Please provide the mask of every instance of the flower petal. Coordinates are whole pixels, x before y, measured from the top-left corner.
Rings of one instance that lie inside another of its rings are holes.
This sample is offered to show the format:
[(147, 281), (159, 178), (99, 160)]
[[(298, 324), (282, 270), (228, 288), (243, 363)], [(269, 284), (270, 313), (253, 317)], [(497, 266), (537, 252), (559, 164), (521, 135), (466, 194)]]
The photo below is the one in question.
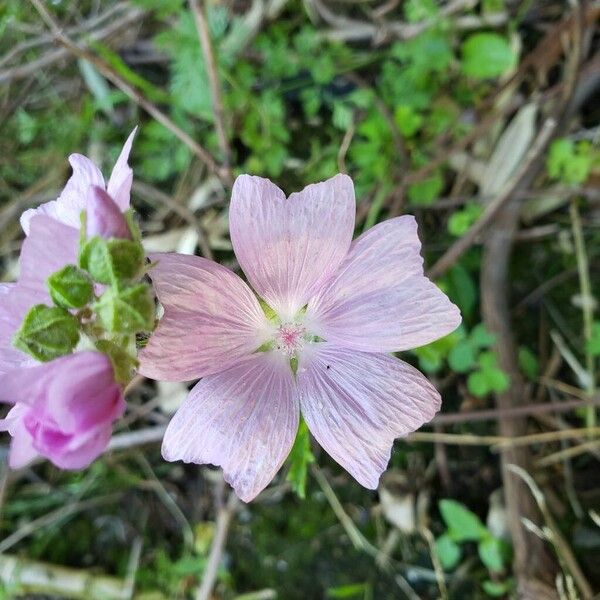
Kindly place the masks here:
[(39, 289), (46, 290), (46, 280), (52, 274), (68, 264), (77, 264), (79, 241), (79, 231), (52, 218), (42, 215), (37, 215), (30, 221), (30, 232), (23, 242), (20, 257), (20, 282)]
[(461, 319), (459, 310), (438, 287), (424, 276), (416, 222), (412, 216), (403, 216), (378, 224), (355, 240), (347, 256), (336, 273), (309, 303), (306, 319), (313, 331), (328, 341), (350, 348), (371, 352), (388, 352), (404, 350), (422, 346), (448, 334), (460, 324)]
[(25, 211), (21, 217), (21, 225), (25, 233), (29, 235), (31, 219), (37, 215), (45, 215), (79, 230), (81, 213), (86, 207), (88, 190), (92, 184), (104, 188), (105, 184), (102, 174), (92, 161), (80, 154), (73, 154), (68, 158), (74, 172), (57, 200), (46, 203), (37, 208)]
[(115, 164), (108, 183), (106, 191), (114, 200), (123, 213), (129, 208), (130, 202), (130, 194), (133, 177), (133, 173), (128, 164), (129, 156), (134, 138), (137, 131), (137, 127), (135, 127), (128, 137)]
[(211, 463), (223, 468), (225, 480), (233, 487), (237, 495), (247, 503), (269, 484), (290, 452), (298, 428), (299, 412), (292, 373), (285, 355), (273, 352), (261, 352), (246, 358), (227, 371), (204, 378), (194, 387), (168, 426), (162, 446), (163, 457), (170, 461), (180, 460), (201, 464)]
[(351, 242), (354, 227), (355, 207), (354, 189), (351, 179), (345, 175), (338, 175), (324, 182), (307, 186), (303, 191), (293, 194), (286, 200), (282, 191), (267, 179), (242, 174), (234, 183), (230, 211), (230, 230), (232, 243), (238, 260), (250, 283), (261, 297), (285, 319), (291, 319), (316, 291), (326, 278), (334, 272), (347, 252)]
[(375, 490), (380, 476), (388, 464), (394, 439), (410, 433), (431, 419), (439, 409), (441, 400), (439, 394), (427, 379), (413, 367), (389, 355), (359, 352), (340, 348), (328, 343), (319, 343), (311, 346), (302, 355), (298, 370), (298, 384), (302, 413), (311, 432), (322, 447), (363, 486)]
[(0, 421), (0, 431), (8, 431), (12, 437), (9, 455), (9, 467), (12, 469), (18, 469), (23, 468), (40, 455), (33, 446), (33, 440), (26, 428), (23, 420), (26, 414), (29, 409), (23, 405), (15, 405), (8, 413), (6, 419)]
[(31, 307), (37, 304), (47, 302), (48, 294), (43, 290), (35, 289), (19, 284), (6, 285), (0, 296), (0, 375), (24, 366), (30, 366), (37, 363), (32, 357), (14, 347), (12, 341), (24, 318)]
[(159, 299), (164, 309), (164, 315), (146, 347), (140, 354), (140, 373), (148, 377), (168, 381), (185, 381), (222, 371), (233, 365), (241, 358), (257, 350), (268, 338), (271, 328), (255, 296), (242, 279), (225, 267), (200, 257), (171, 253), (150, 256), (158, 263), (149, 271)]

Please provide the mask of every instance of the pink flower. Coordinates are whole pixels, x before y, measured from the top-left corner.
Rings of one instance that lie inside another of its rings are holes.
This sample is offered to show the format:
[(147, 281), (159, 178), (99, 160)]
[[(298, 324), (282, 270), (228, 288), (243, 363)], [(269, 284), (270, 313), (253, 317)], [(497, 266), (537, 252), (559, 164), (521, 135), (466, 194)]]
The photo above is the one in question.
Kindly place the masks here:
[(0, 430), (8, 430), (13, 437), (9, 460), (11, 468), (23, 467), (39, 455), (46, 457), (57, 466), (64, 469), (80, 469), (86, 467), (105, 450), (110, 439), (113, 421), (123, 414), (125, 407), (121, 388), (114, 380), (111, 363), (104, 354), (92, 350), (68, 355), (38, 366), (14, 370), (0, 377), (0, 401), (16, 403), (4, 420), (0, 422)]
[(169, 424), (163, 443), (163, 455), (166, 459), (219, 465), (240, 498), (249, 502), (271, 481), (291, 449), (298, 427), (300, 410), (314, 437), (327, 452), (365, 487), (374, 489), (389, 460), (394, 439), (406, 435), (431, 419), (440, 407), (440, 396), (427, 379), (411, 366), (388, 353), (425, 345), (453, 331), (461, 321), (457, 307), (424, 275), (415, 219), (407, 215), (377, 225), (353, 241), (355, 202), (352, 180), (344, 174), (308, 187), (286, 199), (282, 191), (266, 179), (243, 175), (234, 184), (230, 213), (231, 238), (238, 261), (253, 288), (276, 314), (268, 319), (252, 290), (233, 272), (203, 258), (173, 254), (151, 256), (158, 264), (150, 273), (165, 314), (141, 357), (141, 374), (158, 379), (178, 381), (201, 378)]
[[(133, 175), (128, 160), (136, 130), (136, 127), (128, 137), (116, 162), (107, 185), (100, 171), (91, 160), (81, 154), (73, 154), (68, 158), (74, 171), (57, 200), (48, 202), (36, 208), (25, 211), (21, 217), (21, 225), (27, 237), (23, 244), (22, 256), (27, 253), (38, 257), (29, 273), (36, 281), (44, 283), (49, 275), (66, 265), (76, 263), (77, 258), (82, 211), (92, 209), (92, 228), (100, 226), (97, 212), (99, 205), (96, 187), (106, 192), (121, 213), (126, 211), (130, 204), (130, 193)], [(105, 218), (115, 227), (115, 213), (113, 205), (109, 205), (110, 215)], [(123, 233), (122, 224), (116, 228)], [(105, 209), (107, 203), (103, 197)]]

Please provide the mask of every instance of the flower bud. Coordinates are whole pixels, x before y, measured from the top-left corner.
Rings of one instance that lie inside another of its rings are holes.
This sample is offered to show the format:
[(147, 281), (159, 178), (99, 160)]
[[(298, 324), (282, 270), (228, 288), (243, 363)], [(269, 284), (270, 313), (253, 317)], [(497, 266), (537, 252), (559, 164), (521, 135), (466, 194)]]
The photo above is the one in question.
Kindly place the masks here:
[(112, 423), (124, 413), (125, 405), (121, 388), (114, 380), (113, 371), (109, 358), (100, 352), (86, 351), (62, 357), (40, 366), (18, 369), (0, 377), (0, 401), (17, 402), (6, 418), (9, 432), (13, 437), (9, 461), (11, 467), (18, 468), (25, 465), (38, 454), (47, 458), (57, 466), (64, 469), (80, 469), (86, 467), (105, 450), (111, 437)]
[(105, 190), (98, 186), (91, 186), (86, 208), (86, 232), (88, 237), (100, 236), (105, 239), (114, 238), (127, 239), (131, 239), (131, 234), (126, 219), (118, 206), (111, 197)]

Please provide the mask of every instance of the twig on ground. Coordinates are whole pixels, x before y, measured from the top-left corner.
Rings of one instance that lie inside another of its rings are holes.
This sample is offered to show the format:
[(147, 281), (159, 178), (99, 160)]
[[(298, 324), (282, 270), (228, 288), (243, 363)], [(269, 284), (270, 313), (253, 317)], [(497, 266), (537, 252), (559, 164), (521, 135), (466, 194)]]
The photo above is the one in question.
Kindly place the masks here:
[[(204, 58), (204, 63), (211, 92), (212, 104), (214, 116), (214, 122), (218, 141), (222, 156), (224, 168), (229, 168), (231, 164), (231, 151), (226, 131), (225, 120), (222, 97), (217, 65), (214, 54), (207, 19), (205, 13), (204, 0), (201, 0), (202, 6), (198, 0), (188, 0), (194, 17), (202, 51)], [(232, 179), (232, 174), (230, 173), (228, 178)]]
[(196, 594), (196, 600), (209, 600), (211, 596), (217, 577), (218, 568), (220, 564), (225, 547), (231, 521), (238, 504), (238, 500), (233, 491), (229, 491), (229, 496), (224, 506), (220, 506), (218, 509), (215, 527), (215, 532), (208, 559), (201, 584)]
[(428, 271), (428, 276), (434, 279), (444, 274), (475, 242), (477, 238), (491, 223), (505, 204), (513, 198), (514, 191), (522, 185), (522, 181), (547, 146), (557, 125), (555, 119), (549, 118), (545, 122), (541, 130), (517, 171), (508, 180), (501, 191), (486, 207), (482, 215), (463, 236), (456, 241)]

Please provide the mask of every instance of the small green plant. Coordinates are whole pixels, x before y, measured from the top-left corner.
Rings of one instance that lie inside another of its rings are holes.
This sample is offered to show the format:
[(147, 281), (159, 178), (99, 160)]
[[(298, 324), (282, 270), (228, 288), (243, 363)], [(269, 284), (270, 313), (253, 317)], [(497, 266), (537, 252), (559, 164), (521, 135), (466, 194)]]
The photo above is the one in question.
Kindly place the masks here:
[(489, 596), (502, 596), (513, 586), (510, 579), (502, 580), (501, 578), (509, 564), (510, 554), (510, 547), (505, 541), (493, 535), (481, 521), (478, 516), (456, 500), (444, 499), (439, 502), (439, 510), (447, 529), (441, 536), (437, 538), (435, 548), (442, 567), (447, 571), (453, 570), (460, 562), (463, 551), (461, 544), (470, 542), (477, 544), (479, 558), (494, 579), (485, 580), (482, 584), (483, 589)]

